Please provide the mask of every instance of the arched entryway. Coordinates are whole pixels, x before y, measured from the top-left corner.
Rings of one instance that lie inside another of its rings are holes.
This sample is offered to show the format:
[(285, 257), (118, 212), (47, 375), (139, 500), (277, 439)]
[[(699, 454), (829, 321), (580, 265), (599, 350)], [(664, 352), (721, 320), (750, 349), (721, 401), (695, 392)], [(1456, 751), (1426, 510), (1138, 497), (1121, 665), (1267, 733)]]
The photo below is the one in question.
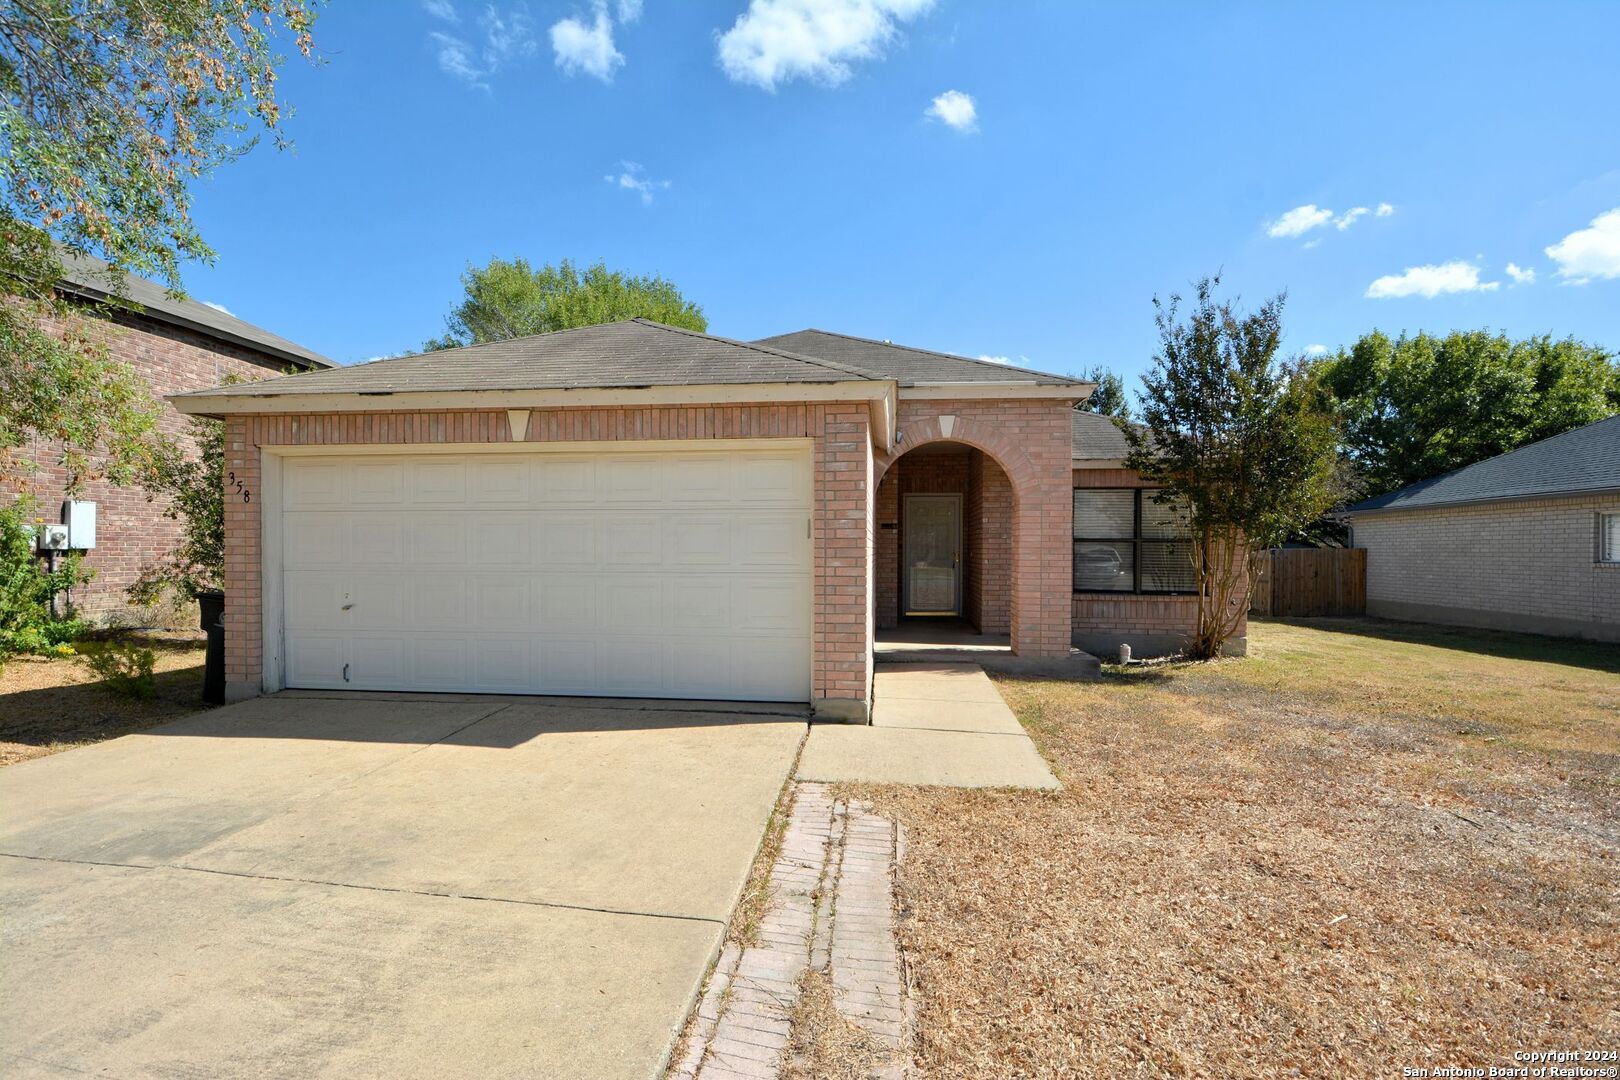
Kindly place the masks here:
[(991, 454), (964, 442), (944, 438), (919, 445), (894, 458), (883, 473), (876, 492), (875, 579), (876, 624), (881, 632), (907, 626), (925, 636), (931, 631), (963, 627), (1000, 642), (1008, 642), (1012, 624), (1012, 583), (1015, 521), (1013, 484), (1007, 472)]

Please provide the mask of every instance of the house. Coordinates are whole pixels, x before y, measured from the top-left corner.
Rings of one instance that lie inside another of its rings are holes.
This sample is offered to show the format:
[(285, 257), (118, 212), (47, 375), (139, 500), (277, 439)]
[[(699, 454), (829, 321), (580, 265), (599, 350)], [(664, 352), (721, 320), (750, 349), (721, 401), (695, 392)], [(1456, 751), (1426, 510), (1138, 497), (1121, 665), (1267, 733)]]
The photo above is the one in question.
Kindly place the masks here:
[[(876, 628), (913, 612), (956, 615), (1005, 631), (1016, 655), (1069, 658), (1074, 611), (1093, 609), (1074, 593), (1074, 407), (1093, 387), (1070, 378), (814, 331), (748, 344), (639, 319), (172, 396), (179, 411), (227, 421), (226, 467), (243, 485), (227, 498), (227, 695), (236, 698), (293, 687), (808, 701), (827, 719), (867, 717)], [(1106, 600), (1153, 631), (1167, 548), (1149, 513), (1115, 544), (1143, 562), (1095, 579)], [(1102, 514), (1135, 500), (1136, 485), (1106, 469)]]
[(1351, 545), (1367, 549), (1367, 612), (1372, 615), (1404, 620), (1492, 628), (1620, 642), (1620, 419), (1618, 415), (1351, 506), (1341, 513), (1351, 526)]
[[(145, 380), (154, 397), (222, 382), (231, 375), (250, 380), (334, 366), (326, 358), (214, 307), (189, 299), (175, 299), (160, 285), (129, 274), (122, 282), (123, 304), (103, 304), (116, 291), (106, 263), (92, 257), (68, 257), (61, 291), (87, 317), (85, 329), (104, 343), (110, 356), (129, 365)], [(181, 525), (163, 516), (164, 503), (150, 501), (142, 490), (91, 480), (76, 497), (96, 503), (96, 547), (85, 553), (82, 566), (95, 572), (90, 583), (73, 591), (75, 608), (82, 615), (106, 620), (128, 613), (126, 590), (144, 570), (180, 543)], [(60, 463), (61, 445), (42, 442), (25, 448), (17, 455), (37, 466), (24, 484), (53, 522), (65, 496), (66, 474)], [(166, 406), (160, 427), (189, 446), (189, 426), (179, 411)], [(131, 617), (140, 622), (149, 614), (135, 611)]]

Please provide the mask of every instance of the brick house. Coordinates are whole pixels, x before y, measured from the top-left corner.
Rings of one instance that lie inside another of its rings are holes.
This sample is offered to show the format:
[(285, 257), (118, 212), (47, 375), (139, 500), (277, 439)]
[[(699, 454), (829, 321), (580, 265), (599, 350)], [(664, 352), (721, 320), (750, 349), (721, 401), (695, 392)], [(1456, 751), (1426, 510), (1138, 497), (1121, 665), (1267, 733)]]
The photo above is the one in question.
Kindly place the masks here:
[(1352, 527), (1351, 545), (1367, 550), (1367, 614), (1403, 620), (1480, 627), (1620, 642), (1620, 419), (1619, 415), (1351, 506), (1341, 514)]
[[(174, 396), (180, 411), (227, 421), (227, 466), (247, 486), (227, 502), (227, 683), (233, 698), (293, 687), (810, 701), (822, 717), (862, 720), (868, 713), (876, 633), (906, 617), (967, 619), (1027, 659), (1072, 657), (1074, 611), (1094, 611), (1075, 592), (1076, 412), (1092, 385), (1063, 377), (812, 330), (749, 344), (635, 320)], [(1118, 574), (1098, 586), (1146, 634), (1166, 623), (1163, 568), (1136, 572), (1127, 595)], [(1164, 561), (1164, 536), (1115, 538), (1150, 568)]]
[[(62, 291), (85, 317), (85, 329), (104, 342), (110, 355), (134, 368), (160, 402), (167, 394), (218, 384), (231, 376), (252, 380), (334, 366), (328, 359), (220, 310), (189, 299), (175, 299), (160, 285), (131, 275), (124, 279), (122, 291), (126, 306), (104, 306), (114, 287), (103, 261), (86, 257), (69, 259)], [(137, 622), (149, 621), (154, 613), (130, 608), (124, 593), (143, 571), (179, 543), (180, 525), (163, 516), (164, 503), (149, 500), (143, 490), (94, 481), (85, 484), (78, 498), (97, 503), (97, 547), (86, 554), (82, 564), (95, 572), (92, 580), (73, 594), (74, 606), (82, 615), (98, 619), (123, 618)], [(60, 463), (61, 445), (42, 442), (23, 448), (19, 455), (37, 468), (23, 482), (49, 520), (56, 521), (65, 494), (66, 474)], [(175, 408), (166, 405), (160, 424), (163, 431), (190, 445), (189, 423)], [(0, 486), (0, 494), (16, 494)]]

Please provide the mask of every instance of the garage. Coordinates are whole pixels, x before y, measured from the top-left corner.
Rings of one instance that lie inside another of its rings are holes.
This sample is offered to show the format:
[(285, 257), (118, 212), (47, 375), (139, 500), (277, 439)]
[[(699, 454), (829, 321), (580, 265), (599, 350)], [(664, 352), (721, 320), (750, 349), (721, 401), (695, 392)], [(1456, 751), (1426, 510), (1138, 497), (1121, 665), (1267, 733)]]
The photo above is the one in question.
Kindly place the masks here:
[(285, 453), (266, 474), (265, 543), (266, 573), (266, 639), (275, 654), (278, 634), (285, 686), (294, 688), (652, 697), (804, 702), (811, 697), (813, 586), (811, 518), (813, 492), (810, 439), (774, 439), (682, 444), (634, 442), (548, 448), (521, 445), (406, 453), (395, 447)]

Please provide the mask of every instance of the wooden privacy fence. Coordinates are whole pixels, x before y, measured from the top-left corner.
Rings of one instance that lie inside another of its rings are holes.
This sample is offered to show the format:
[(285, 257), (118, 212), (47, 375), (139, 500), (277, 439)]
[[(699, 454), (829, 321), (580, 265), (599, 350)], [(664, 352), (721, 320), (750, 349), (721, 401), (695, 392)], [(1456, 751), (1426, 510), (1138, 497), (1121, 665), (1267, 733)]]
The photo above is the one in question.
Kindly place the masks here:
[(1251, 598), (1250, 614), (1261, 616), (1296, 617), (1362, 615), (1366, 610), (1366, 550), (1357, 548), (1269, 549), (1256, 556), (1256, 578)]

